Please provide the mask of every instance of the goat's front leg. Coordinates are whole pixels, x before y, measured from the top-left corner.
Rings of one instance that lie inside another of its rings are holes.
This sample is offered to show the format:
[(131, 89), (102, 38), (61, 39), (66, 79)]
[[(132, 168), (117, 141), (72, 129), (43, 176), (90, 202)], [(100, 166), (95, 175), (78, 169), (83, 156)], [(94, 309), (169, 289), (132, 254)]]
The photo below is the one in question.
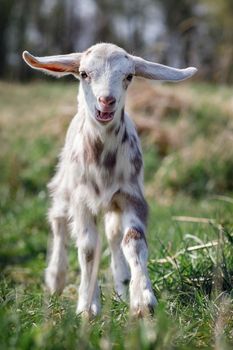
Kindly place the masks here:
[(153, 312), (156, 301), (148, 274), (147, 267), (148, 249), (145, 234), (147, 214), (147, 205), (145, 200), (142, 196), (138, 197), (127, 195), (126, 203), (122, 222), (124, 235), (122, 243), (122, 248), (127, 261), (130, 267), (131, 272), (130, 291), (130, 306), (132, 314), (141, 317)]
[(48, 267), (45, 272), (45, 282), (49, 290), (52, 294), (56, 292), (60, 294), (63, 290), (65, 285), (67, 266), (68, 266), (67, 259), (66, 243), (67, 239), (67, 220), (65, 216), (59, 215), (52, 209), (50, 210), (49, 219), (51, 224), (52, 232), (53, 236), (52, 247), (50, 254)]
[(95, 316), (100, 312), (99, 289), (97, 281), (97, 270), (93, 272), (94, 263), (99, 265), (98, 250), (97, 252), (99, 246), (98, 235), (95, 224), (94, 218), (91, 214), (87, 209), (83, 210), (79, 209), (79, 213), (74, 215), (73, 230), (73, 235), (75, 236), (78, 249), (78, 255), (81, 272), (81, 278), (79, 290), (79, 298), (77, 308), (77, 313), (82, 313), (86, 316), (90, 317)]
[(108, 211), (105, 216), (105, 229), (107, 238), (109, 243), (111, 254), (111, 266), (114, 280), (115, 288), (117, 295), (125, 301), (127, 293), (127, 289), (129, 282), (130, 278), (130, 274), (129, 267), (127, 263), (121, 247), (122, 237), (123, 236), (122, 231), (121, 214), (116, 211)]

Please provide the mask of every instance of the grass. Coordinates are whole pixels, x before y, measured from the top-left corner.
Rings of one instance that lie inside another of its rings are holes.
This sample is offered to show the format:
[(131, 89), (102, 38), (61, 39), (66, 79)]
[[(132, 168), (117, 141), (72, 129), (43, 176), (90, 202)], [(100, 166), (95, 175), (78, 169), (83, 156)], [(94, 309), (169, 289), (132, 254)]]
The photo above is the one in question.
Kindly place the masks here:
[[(39, 82), (27, 85), (13, 85), (0, 82), (0, 136), (1, 147), (0, 162), (0, 268), (1, 272), (0, 291), (0, 349), (122, 349), (231, 349), (233, 345), (233, 277), (233, 240), (232, 236), (233, 222), (232, 216), (233, 202), (230, 183), (232, 167), (226, 150), (223, 146), (218, 160), (214, 151), (215, 126), (223, 134), (232, 120), (225, 109), (230, 97), (229, 89), (225, 88), (220, 91), (215, 87), (198, 84), (184, 87), (195, 100), (195, 94), (202, 93), (202, 109), (192, 103), (184, 113), (189, 116), (188, 123), (198, 116), (192, 136), (176, 149), (169, 149), (165, 155), (160, 153), (160, 145), (153, 141), (148, 133), (142, 135), (145, 165), (145, 175), (150, 211), (148, 232), (149, 250), (149, 272), (159, 304), (152, 319), (140, 320), (131, 319), (128, 313), (128, 305), (115, 299), (109, 265), (110, 256), (101, 224), (100, 229), (102, 248), (99, 277), (102, 291), (102, 313), (98, 319), (88, 322), (75, 315), (76, 302), (78, 297), (76, 288), (80, 277), (75, 248), (70, 243), (68, 285), (60, 297), (50, 297), (44, 288), (43, 280), (49, 229), (46, 219), (46, 211), (49, 204), (46, 189), (46, 183), (53, 173), (59, 148), (63, 143), (66, 128), (75, 109), (76, 85), (58, 82)], [(179, 127), (178, 120), (184, 117), (180, 110), (173, 111), (169, 109), (163, 122), (169, 131), (172, 123), (174, 130)], [(223, 122), (218, 119), (215, 109), (211, 112), (208, 102), (213, 93), (218, 104), (218, 113)], [(200, 164), (205, 141), (209, 146), (207, 167), (205, 158)], [(170, 93), (167, 86), (160, 89), (166, 98)], [(184, 158), (183, 153), (188, 147), (190, 154)], [(201, 141), (201, 147), (192, 147)], [(207, 186), (209, 181), (217, 185)], [(221, 177), (221, 187), (217, 180)]]

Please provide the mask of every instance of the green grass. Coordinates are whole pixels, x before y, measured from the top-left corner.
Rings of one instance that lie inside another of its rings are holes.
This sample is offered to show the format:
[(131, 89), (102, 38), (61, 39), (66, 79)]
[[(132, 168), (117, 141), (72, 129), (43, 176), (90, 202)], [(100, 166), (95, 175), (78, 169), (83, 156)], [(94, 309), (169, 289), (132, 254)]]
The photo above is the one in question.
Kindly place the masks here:
[[(0, 168), (0, 267), (1, 274), (0, 289), (0, 349), (160, 349), (231, 349), (233, 345), (233, 240), (232, 236), (233, 226), (232, 212), (233, 208), (232, 193), (229, 186), (230, 181), (223, 171), (227, 157), (224, 150), (218, 162), (223, 189), (221, 193), (210, 189), (206, 192), (206, 179), (202, 172), (206, 165), (205, 160), (199, 168), (195, 158), (180, 169), (180, 163), (173, 163), (171, 170), (176, 170), (178, 178), (172, 185), (164, 175), (164, 168), (168, 161), (159, 155), (155, 145), (151, 146), (146, 137), (143, 141), (145, 168), (145, 176), (150, 207), (150, 217), (148, 230), (149, 256), (148, 267), (154, 290), (159, 302), (153, 319), (137, 320), (130, 318), (127, 304), (115, 300), (109, 266), (110, 256), (101, 224), (100, 231), (102, 243), (102, 251), (99, 276), (102, 294), (102, 312), (99, 318), (90, 322), (83, 320), (75, 314), (76, 302), (78, 297), (76, 287), (79, 281), (79, 268), (75, 249), (70, 242), (68, 285), (60, 297), (51, 297), (46, 293), (43, 280), (49, 229), (46, 219), (46, 213), (49, 203), (46, 190), (46, 183), (53, 173), (59, 148), (63, 143), (66, 127), (75, 109), (75, 95), (77, 89), (73, 84), (51, 83), (43, 83), (20, 86), (0, 83), (0, 105), (1, 109), (0, 126), (1, 141)], [(210, 118), (211, 113), (207, 115), (204, 110), (196, 128), (209, 140), (213, 135), (215, 122), (209, 131), (209, 124), (202, 119)], [(156, 179), (161, 179), (168, 192), (150, 192), (156, 172)], [(193, 94), (203, 91), (208, 96), (208, 88), (200, 86), (188, 87)], [(212, 219), (208, 222), (189, 222), (188, 217)], [(215, 241), (215, 246), (189, 250), (190, 247), (199, 246)], [(216, 181), (216, 171), (208, 172), (208, 181)], [(215, 170), (216, 164), (209, 154), (210, 167)], [(209, 94), (216, 93), (216, 88), (209, 87)], [(189, 167), (195, 168), (196, 176), (189, 172)], [(190, 184), (197, 187), (197, 192), (189, 188)], [(172, 150), (168, 157), (178, 157)], [(223, 95), (227, 97), (229, 93), (226, 88)], [(178, 221), (178, 216), (184, 216), (183, 221)], [(185, 183), (185, 176), (192, 178)]]

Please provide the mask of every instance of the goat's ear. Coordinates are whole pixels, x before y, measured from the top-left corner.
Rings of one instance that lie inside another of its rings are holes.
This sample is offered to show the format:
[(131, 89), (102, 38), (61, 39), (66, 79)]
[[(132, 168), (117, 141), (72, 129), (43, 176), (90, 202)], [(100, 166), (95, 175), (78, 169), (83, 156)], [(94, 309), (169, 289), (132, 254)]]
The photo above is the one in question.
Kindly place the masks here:
[(75, 53), (63, 55), (53, 56), (40, 57), (36, 57), (32, 55), (28, 52), (24, 51), (22, 56), (26, 63), (33, 68), (42, 71), (46, 73), (57, 77), (61, 77), (65, 75), (72, 74), (77, 76), (78, 74), (80, 62), (82, 54), (80, 53)]
[(184, 69), (178, 69), (152, 62), (148, 61), (145, 60), (139, 57), (133, 56), (132, 57), (132, 58), (135, 64), (135, 75), (150, 79), (158, 80), (171, 81), (179, 81), (184, 80), (191, 77), (192, 76), (197, 72), (197, 69), (193, 67), (189, 67)]

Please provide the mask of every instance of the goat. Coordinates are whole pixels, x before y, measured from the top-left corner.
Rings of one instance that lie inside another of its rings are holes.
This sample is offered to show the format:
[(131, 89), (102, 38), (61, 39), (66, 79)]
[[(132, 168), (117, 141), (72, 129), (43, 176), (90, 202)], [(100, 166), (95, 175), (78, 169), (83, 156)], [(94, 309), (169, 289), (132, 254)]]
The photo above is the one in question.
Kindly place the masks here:
[(35, 57), (24, 50), (23, 57), (28, 65), (43, 72), (59, 77), (70, 74), (80, 80), (78, 99), (78, 111), (69, 126), (64, 147), (61, 153), (56, 173), (48, 186), (51, 196), (52, 204), (48, 215), (53, 234), (52, 250), (45, 276), (46, 285), (51, 293), (57, 292), (61, 293), (65, 285), (67, 263), (66, 242), (69, 229), (78, 249), (78, 254), (81, 271), (81, 279), (77, 309), (77, 313), (84, 313), (90, 316), (95, 316), (100, 312), (99, 289), (96, 276), (91, 287), (92, 273), (95, 260), (95, 249), (98, 244), (98, 235), (96, 227), (96, 217), (101, 209), (105, 215), (105, 229), (111, 252), (111, 264), (116, 292), (120, 298), (125, 299), (129, 280), (130, 308), (133, 315), (144, 316), (153, 311), (156, 304), (156, 299), (153, 292), (147, 269), (148, 248), (146, 238), (146, 228), (148, 213), (148, 208), (143, 192), (143, 164), (141, 146), (133, 123), (125, 111), (125, 98), (127, 89), (134, 76), (157, 80), (179, 81), (190, 77), (196, 72), (196, 68), (177, 69), (151, 62), (129, 54), (121, 48), (112, 44), (103, 43), (92, 46), (86, 52), (44, 57)]

